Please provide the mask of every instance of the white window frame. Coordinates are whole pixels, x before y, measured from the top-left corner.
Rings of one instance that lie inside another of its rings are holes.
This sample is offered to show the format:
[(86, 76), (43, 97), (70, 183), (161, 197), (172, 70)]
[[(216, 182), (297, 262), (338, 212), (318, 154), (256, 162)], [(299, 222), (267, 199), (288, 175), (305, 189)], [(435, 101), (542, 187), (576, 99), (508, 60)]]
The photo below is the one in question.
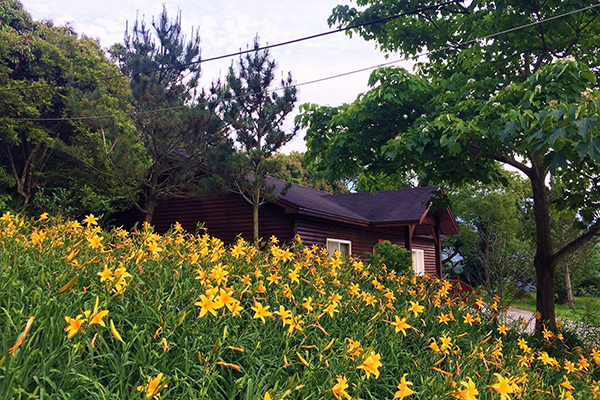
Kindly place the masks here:
[(412, 268), (415, 275), (416, 276), (421, 276), (425, 274), (424, 255), (424, 250), (422, 249), (412, 249), (411, 252), (412, 264)]
[[(338, 251), (341, 253), (341, 250), (340, 245), (343, 244), (348, 245), (348, 256), (352, 254), (352, 246), (351, 241), (347, 240), (330, 238), (326, 238), (326, 248), (329, 254), (329, 257), (332, 258), (335, 256), (335, 252)], [(330, 247), (331, 247), (333, 251), (330, 251)]]

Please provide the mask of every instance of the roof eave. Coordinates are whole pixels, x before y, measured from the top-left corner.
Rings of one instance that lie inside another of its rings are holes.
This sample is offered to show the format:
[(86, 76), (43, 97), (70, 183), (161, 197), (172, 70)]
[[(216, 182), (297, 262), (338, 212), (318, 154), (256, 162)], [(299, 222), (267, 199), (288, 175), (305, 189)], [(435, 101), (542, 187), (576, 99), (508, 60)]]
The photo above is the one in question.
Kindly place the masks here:
[(397, 221), (374, 221), (370, 223), (370, 226), (375, 227), (393, 227), (402, 226), (419, 225), (421, 221), (417, 220), (401, 220)]
[(343, 216), (327, 213), (321, 211), (299, 207), (298, 210), (298, 214), (323, 218), (328, 220), (356, 225), (366, 227), (370, 225), (368, 221), (361, 220)]
[(460, 229), (455, 217), (450, 207), (448, 206), (447, 205), (446, 209), (449, 215), (451, 221), (454, 228), (454, 232), (449, 232), (444, 234), (458, 234), (460, 231)]
[(299, 207), (299, 206), (295, 204), (285, 200), (279, 198), (276, 200), (272, 201), (272, 203), (283, 208), (285, 214), (293, 214), (298, 213)]

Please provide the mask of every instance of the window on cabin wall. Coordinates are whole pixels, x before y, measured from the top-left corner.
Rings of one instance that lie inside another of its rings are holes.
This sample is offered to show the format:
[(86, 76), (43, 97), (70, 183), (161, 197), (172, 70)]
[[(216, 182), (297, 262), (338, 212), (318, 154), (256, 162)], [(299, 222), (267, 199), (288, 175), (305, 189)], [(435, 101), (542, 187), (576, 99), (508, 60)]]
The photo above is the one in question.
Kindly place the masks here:
[(326, 243), (326, 247), (330, 257), (334, 257), (335, 253), (340, 251), (342, 258), (348, 258), (351, 253), (351, 241), (339, 239), (333, 239), (327, 238)]
[(415, 275), (416, 276), (420, 276), (424, 275), (425, 271), (424, 260), (424, 250), (420, 249), (413, 249), (411, 250), (412, 262), (412, 268)]

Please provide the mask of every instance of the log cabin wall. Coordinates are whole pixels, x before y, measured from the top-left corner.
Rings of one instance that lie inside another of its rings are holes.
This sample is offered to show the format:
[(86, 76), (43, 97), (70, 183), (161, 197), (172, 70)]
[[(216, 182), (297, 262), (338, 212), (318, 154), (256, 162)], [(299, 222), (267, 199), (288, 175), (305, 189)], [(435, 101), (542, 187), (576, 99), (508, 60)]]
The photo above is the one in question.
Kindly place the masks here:
[(327, 238), (333, 239), (350, 240), (352, 253), (362, 257), (366, 251), (373, 252), (373, 246), (381, 240), (387, 240), (404, 248), (404, 228), (400, 227), (395, 229), (385, 228), (376, 229), (349, 224), (299, 215), (296, 221), (296, 231), (303, 241), (304, 245), (310, 245), (315, 244), (325, 246)]
[(437, 269), (436, 250), (434, 242), (432, 238), (413, 237), (412, 241), (413, 249), (420, 249), (424, 251), (424, 257), (425, 273), (435, 276), (437, 276)]
[[(364, 259), (364, 252), (373, 250), (373, 246), (381, 240), (386, 240), (405, 248), (405, 242), (404, 227), (390, 228), (381, 228), (377, 229), (352, 225), (310, 217), (299, 215), (296, 221), (296, 230), (302, 239), (305, 245), (310, 245), (315, 244), (325, 246), (327, 238), (336, 239), (347, 240), (351, 241), (352, 253)], [(430, 275), (437, 276), (438, 270), (436, 255), (436, 250), (433, 238), (423, 237), (412, 237), (412, 249), (420, 249), (424, 251), (424, 256), (425, 272)]]
[[(364, 259), (364, 252), (373, 250), (373, 246), (381, 240), (387, 240), (402, 247), (406, 246), (405, 234), (406, 230), (404, 226), (384, 228), (374, 228), (298, 214), (286, 214), (282, 208), (271, 203), (267, 203), (260, 207), (260, 234), (265, 240), (273, 235), (282, 241), (290, 241), (297, 233), (302, 239), (304, 244), (309, 246), (313, 244), (325, 246), (327, 238), (351, 241), (351, 252)], [(196, 226), (203, 223), (209, 234), (219, 238), (226, 243), (233, 243), (239, 235), (252, 242), (253, 223), (252, 218), (252, 206), (239, 195), (231, 194), (222, 197), (207, 199), (196, 199), (174, 198), (159, 201), (152, 224), (158, 233), (165, 233), (177, 220), (185, 230), (192, 233), (196, 231)], [(424, 250), (425, 273), (436, 276), (439, 268), (436, 258), (436, 248), (432, 237), (416, 234), (412, 239), (412, 248)], [(135, 209), (115, 216), (118, 225), (122, 225), (126, 228), (131, 228), (136, 222), (140, 223), (144, 220), (142, 214)], [(431, 233), (431, 229), (425, 226), (419, 226), (416, 232)]]
[[(210, 235), (221, 239), (226, 243), (233, 243), (239, 234), (248, 241), (253, 241), (253, 229), (252, 206), (239, 195), (231, 194), (221, 197), (206, 199), (176, 198), (160, 200), (157, 205), (152, 223), (157, 233), (165, 233), (177, 220), (185, 230), (191, 233), (195, 233), (197, 225), (203, 224)], [(284, 213), (284, 209), (268, 202), (259, 209), (259, 231), (262, 237), (266, 239), (273, 235), (284, 241), (292, 240), (294, 233), (294, 215)], [(116, 215), (117, 225), (122, 225), (129, 230), (136, 222), (141, 224), (144, 219), (141, 213), (135, 209)]]

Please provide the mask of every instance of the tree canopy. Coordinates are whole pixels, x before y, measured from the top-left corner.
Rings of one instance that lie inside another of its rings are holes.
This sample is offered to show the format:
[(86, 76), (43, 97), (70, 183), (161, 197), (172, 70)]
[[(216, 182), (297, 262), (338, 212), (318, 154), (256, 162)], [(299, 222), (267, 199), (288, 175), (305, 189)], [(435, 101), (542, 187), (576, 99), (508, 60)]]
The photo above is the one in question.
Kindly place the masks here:
[[(419, 63), (415, 75), (399, 68), (386, 68), (375, 71), (370, 78), (371, 89), (351, 104), (335, 108), (305, 105), (300, 120), (307, 128), (308, 155), (313, 167), (330, 176), (337, 173), (333, 166), (343, 163), (340, 174), (355, 172), (377, 189), (380, 176), (385, 182), (402, 182), (416, 174), (422, 182), (488, 182), (500, 179), (499, 165), (510, 165), (527, 177), (531, 186), (536, 234), (536, 253), (534, 259), (538, 287), (537, 306), (545, 325), (555, 328), (554, 299), (554, 271), (558, 262), (571, 254), (596, 235), (600, 227), (597, 211), (600, 198), (598, 187), (600, 159), (597, 118), (600, 111), (600, 97), (597, 88), (598, 44), (596, 36), (600, 26), (598, 10), (580, 2), (483, 1), (457, 2), (450, 5), (358, 29), (359, 34), (368, 40), (375, 40), (382, 49), (410, 56), (426, 50), (431, 52), (427, 60)], [(549, 178), (568, 183), (568, 189), (557, 206), (574, 210), (580, 218), (575, 221), (587, 227), (582, 235), (559, 248), (553, 248), (547, 183)], [(428, 6), (424, 1), (396, 2), (385, 0), (366, 0), (357, 2), (361, 9), (339, 6), (335, 8), (329, 23), (346, 26)], [(357, 146), (361, 141), (368, 144), (374, 163), (364, 156), (364, 145)], [(558, 18), (540, 23), (551, 16)]]
[(314, 175), (308, 171), (305, 159), (304, 154), (297, 151), (293, 151), (288, 154), (280, 153), (273, 155), (273, 159), (277, 164), (276, 170), (270, 176), (294, 184), (310, 187), (327, 192), (334, 193), (348, 193), (347, 182), (340, 180), (329, 183), (323, 179), (316, 179)]
[[(121, 157), (117, 153), (126, 147), (130, 153), (135, 153), (135, 130), (127, 117), (117, 117), (103, 121), (102, 126), (92, 117), (99, 114), (122, 114), (127, 108), (121, 100), (130, 95), (127, 86), (121, 80), (106, 81), (94, 80), (99, 76), (114, 75), (118, 70), (107, 58), (97, 42), (77, 33), (70, 26), (58, 27), (49, 22), (35, 22), (18, 1), (10, 0), (0, 4), (0, 104), (1, 149), (0, 154), (0, 203), (9, 201), (30, 208), (34, 200), (59, 190), (66, 191), (77, 209), (97, 212), (112, 211), (123, 206), (125, 197), (123, 189), (116, 185), (101, 155), (100, 147), (108, 142), (115, 153), (114, 158), (119, 163)], [(112, 142), (117, 130), (120, 137), (119, 144)], [(85, 117), (76, 121), (73, 117)]]
[(150, 29), (142, 19), (134, 22), (131, 34), (127, 29), (124, 44), (114, 44), (109, 51), (119, 65), (122, 72), (130, 77), (134, 120), (150, 164), (139, 177), (142, 188), (142, 200), (137, 202), (137, 192), (131, 193), (130, 197), (137, 209), (143, 213), (147, 222), (151, 222), (157, 200), (161, 196), (187, 196), (203, 186), (199, 180), (204, 180), (203, 167), (210, 156), (227, 151), (231, 147), (225, 136), (224, 126), (215, 111), (216, 103), (203, 91), (199, 92), (200, 64), (200, 36), (193, 32), (189, 40), (181, 33), (181, 13), (173, 19), (168, 18), (167, 10), (163, 7), (163, 12), (154, 20)]
[(278, 170), (278, 163), (273, 158), (274, 154), (294, 137), (297, 129), (287, 132), (283, 127), (284, 120), (293, 110), (297, 97), (297, 90), (293, 84), (291, 72), (281, 79), (281, 94), (274, 90), (276, 63), (271, 57), (268, 50), (260, 50), (258, 35), (253, 44), (254, 51), (241, 57), (236, 64), (232, 63), (226, 78), (226, 83), (215, 82), (214, 90), (221, 100), (220, 113), (238, 149), (238, 169), (234, 173), (234, 191), (241, 194), (253, 207), (254, 235), (256, 241), (259, 237), (259, 208), (270, 196), (271, 188), (265, 187), (266, 176)]

